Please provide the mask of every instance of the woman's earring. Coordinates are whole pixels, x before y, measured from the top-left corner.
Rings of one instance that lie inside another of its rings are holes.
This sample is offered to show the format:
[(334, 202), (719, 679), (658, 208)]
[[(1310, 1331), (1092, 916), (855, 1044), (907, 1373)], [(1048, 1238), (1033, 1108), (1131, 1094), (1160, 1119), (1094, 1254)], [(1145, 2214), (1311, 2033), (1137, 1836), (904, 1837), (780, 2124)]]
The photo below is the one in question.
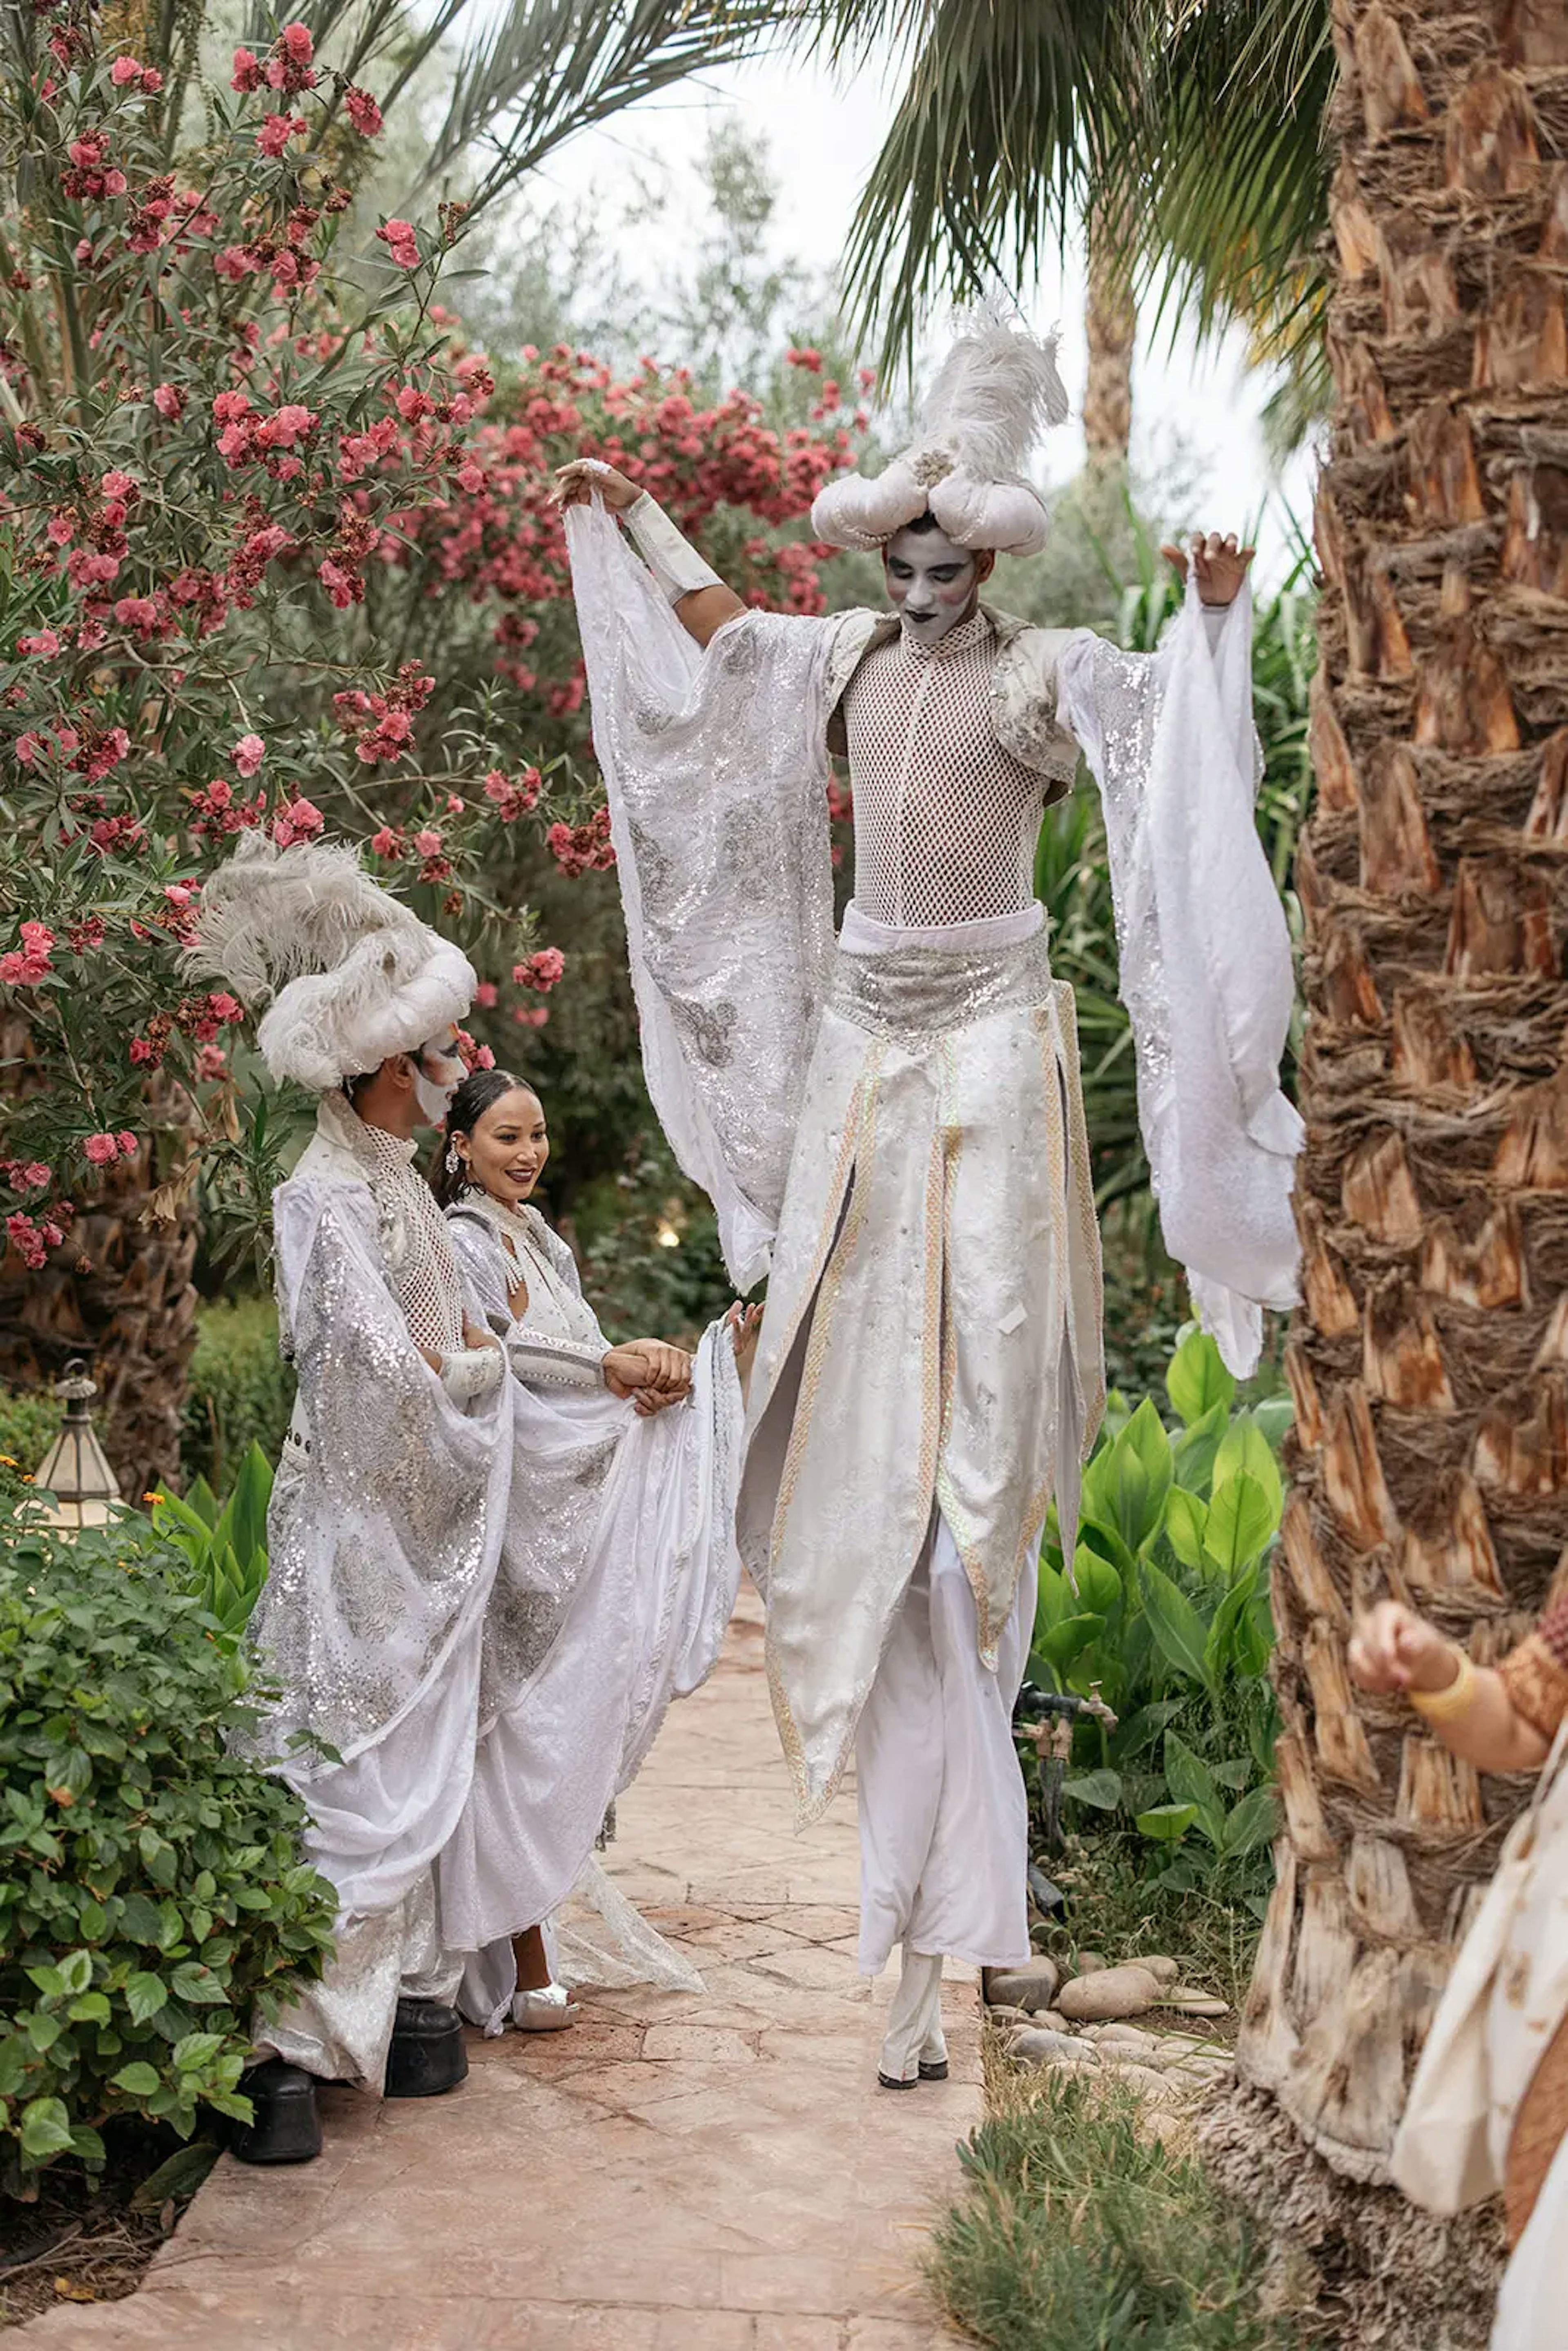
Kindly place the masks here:
[(445, 1171), (450, 1175), (456, 1175), (464, 1164), (455, 1141), (449, 1144), (444, 1157)]

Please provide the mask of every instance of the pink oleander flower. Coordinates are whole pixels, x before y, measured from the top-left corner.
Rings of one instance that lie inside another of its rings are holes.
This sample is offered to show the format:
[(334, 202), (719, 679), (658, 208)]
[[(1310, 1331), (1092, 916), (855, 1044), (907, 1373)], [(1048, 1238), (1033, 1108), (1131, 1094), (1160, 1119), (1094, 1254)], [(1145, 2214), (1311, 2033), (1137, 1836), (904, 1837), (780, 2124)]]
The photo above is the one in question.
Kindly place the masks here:
[(558, 948), (550, 947), (538, 952), (514, 967), (512, 977), (515, 984), (547, 993), (557, 985), (564, 973), (565, 956)]
[(43, 1235), (26, 1213), (18, 1210), (11, 1213), (6, 1219), (6, 1229), (9, 1240), (30, 1270), (38, 1270), (46, 1262), (46, 1248)]
[(106, 1131), (88, 1135), (82, 1146), (86, 1157), (93, 1165), (103, 1166), (112, 1163), (119, 1157), (119, 1144), (116, 1135)]
[(323, 831), (325, 820), (321, 812), (307, 799), (301, 797), (292, 801), (275, 816), (271, 828), (271, 837), (279, 847), (287, 847), (295, 842), (312, 840)]
[(280, 34), (278, 44), (292, 63), (298, 65), (308, 65), (313, 59), (313, 40), (310, 32), (304, 25), (297, 23), (285, 27)]
[(276, 160), (283, 156), (291, 137), (303, 133), (308, 129), (304, 118), (274, 113), (268, 115), (256, 136), (256, 151), (265, 157)]
[(475, 1001), (478, 1008), (489, 1010), (495, 1008), (498, 998), (498, 988), (495, 982), (482, 981), (476, 985)]
[(383, 825), (371, 839), (369, 845), (371, 852), (379, 858), (385, 860), (400, 858), (403, 853), (404, 845), (402, 833)]
[(110, 81), (117, 88), (123, 88), (132, 81), (140, 81), (143, 69), (139, 60), (126, 55), (122, 55), (115, 58), (110, 68)]
[(455, 478), (459, 486), (469, 495), (476, 495), (482, 490), (485, 485), (485, 475), (482, 467), (473, 459), (469, 458), (458, 468)]
[(46, 629), (18, 640), (18, 654), (49, 658), (58, 654), (61, 649), (60, 639), (52, 628)]
[(234, 52), (231, 88), (242, 93), (251, 93), (262, 87), (263, 72), (259, 60), (248, 47), (237, 47)]
[(387, 245), (393, 260), (405, 269), (412, 270), (418, 266), (419, 256), (413, 225), (402, 219), (392, 219), (375, 232), (377, 238)]
[(246, 733), (235, 746), (231, 756), (241, 778), (248, 778), (256, 774), (263, 763), (267, 747), (264, 739), (254, 733)]
[(413, 848), (421, 858), (428, 859), (439, 856), (443, 846), (443, 837), (440, 831), (433, 828), (424, 828), (413, 834)]
[(211, 1081), (225, 1079), (228, 1074), (227, 1057), (216, 1044), (207, 1043), (198, 1049), (195, 1062), (195, 1075), (199, 1081)]
[(344, 104), (351, 125), (361, 136), (371, 139), (380, 136), (383, 128), (383, 119), (379, 104), (370, 93), (355, 86), (350, 86), (344, 93)]
[(39, 1190), (47, 1187), (52, 1179), (52, 1170), (45, 1163), (32, 1162), (20, 1166), (16, 1171), (15, 1179), (18, 1189)]
[(540, 1029), (549, 1019), (549, 1008), (544, 1006), (517, 1008), (514, 1013), (514, 1019), (519, 1025)]
[(181, 417), (185, 404), (183, 395), (176, 387), (160, 384), (152, 394), (154, 407), (166, 421), (174, 422)]
[(135, 1157), (140, 1147), (137, 1136), (130, 1131), (120, 1131), (115, 1137), (120, 1155), (127, 1159)]
[(448, 814), (456, 815), (463, 813), (465, 805), (460, 795), (454, 793), (447, 796), (445, 806)]
[(101, 476), (100, 490), (105, 499), (117, 500), (127, 499), (140, 487), (134, 477), (121, 470), (114, 469)]

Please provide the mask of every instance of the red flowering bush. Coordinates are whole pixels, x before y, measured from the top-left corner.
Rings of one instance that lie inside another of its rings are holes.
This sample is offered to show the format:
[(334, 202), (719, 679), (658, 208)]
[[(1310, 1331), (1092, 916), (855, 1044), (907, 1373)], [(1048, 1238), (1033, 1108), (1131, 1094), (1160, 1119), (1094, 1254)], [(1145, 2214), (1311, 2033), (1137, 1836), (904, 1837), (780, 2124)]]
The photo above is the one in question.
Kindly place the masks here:
[[(591, 762), (583, 681), (550, 469), (571, 455), (601, 454), (648, 486), (751, 601), (820, 611), (819, 550), (797, 535), (818, 486), (856, 453), (834, 386), (821, 384), (811, 423), (778, 430), (740, 393), (705, 406), (685, 374), (644, 364), (623, 381), (585, 352), (528, 353), (500, 387), (434, 295), (464, 209), (443, 204), (434, 225), (387, 218), (350, 277), (338, 268), (339, 236), (382, 120), (379, 99), (321, 64), (308, 26), (287, 24), (266, 51), (241, 47), (194, 149), (179, 145), (178, 77), (105, 43), (105, 20), (74, 0), (21, 21), (28, 68), (0, 89), (0, 162), (8, 189), (0, 288), (0, 520), (8, 556), (0, 630), (0, 979), (1, 1098), (0, 1216), (27, 1265), (69, 1238), (72, 1198), (139, 1137), (151, 1165), (166, 1127), (202, 1160), (207, 1195), (259, 1213), (277, 1165), (277, 1121), (261, 1140), (229, 1053), (246, 1008), (221, 992), (192, 993), (180, 974), (204, 877), (241, 831), (265, 826), (282, 845), (342, 833), (497, 975), (536, 999), (554, 985), (549, 952), (527, 957), (535, 883), (601, 871), (614, 861)], [(537, 1027), (549, 1008), (525, 1000), (517, 1017)]]

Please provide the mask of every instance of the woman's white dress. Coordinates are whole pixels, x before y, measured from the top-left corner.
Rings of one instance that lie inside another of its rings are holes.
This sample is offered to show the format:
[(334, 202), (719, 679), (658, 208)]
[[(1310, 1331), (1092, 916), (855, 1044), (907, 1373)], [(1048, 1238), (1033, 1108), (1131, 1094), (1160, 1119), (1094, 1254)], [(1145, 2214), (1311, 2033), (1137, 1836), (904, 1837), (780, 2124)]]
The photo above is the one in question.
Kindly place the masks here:
[[(507, 1529), (486, 1625), (477, 1750), (469, 1798), (438, 1866), (443, 1940), (471, 1954), (460, 2003), (473, 2019), (498, 2031), (515, 1984), (510, 1937), (554, 1914), (584, 1879), (611, 1931), (610, 1973), (690, 1983), (691, 1972), (611, 1890), (592, 1857), (605, 1813), (646, 1757), (670, 1700), (695, 1689), (711, 1671), (733, 1610), (740, 1567), (732, 1528), (743, 1411), (732, 1342), (722, 1322), (708, 1331), (695, 1354), (692, 1396), (648, 1419), (605, 1388), (601, 1363), (610, 1345), (582, 1294), (570, 1252), (533, 1207), (513, 1212), (473, 1193), (447, 1213), (475, 1316), (500, 1339), (512, 1370), (513, 1474)], [(515, 1317), (509, 1301), (522, 1285), (528, 1302)]]

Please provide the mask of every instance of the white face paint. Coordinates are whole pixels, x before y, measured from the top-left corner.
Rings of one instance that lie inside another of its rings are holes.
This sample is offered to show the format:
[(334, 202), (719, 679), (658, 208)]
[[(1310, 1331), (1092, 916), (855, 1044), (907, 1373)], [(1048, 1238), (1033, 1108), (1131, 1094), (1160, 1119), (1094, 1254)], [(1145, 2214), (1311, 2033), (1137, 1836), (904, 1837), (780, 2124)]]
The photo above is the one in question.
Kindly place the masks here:
[(953, 543), (937, 529), (915, 530), (905, 528), (894, 536), (884, 549), (884, 573), (888, 594), (910, 643), (927, 648), (935, 645), (973, 609), (978, 588), (978, 569), (974, 552)]
[(434, 1128), (443, 1126), (453, 1097), (465, 1074), (465, 1064), (451, 1050), (455, 1040), (455, 1030), (450, 1029), (441, 1037), (429, 1040), (414, 1060), (413, 1088), (415, 1098), (425, 1122)]

